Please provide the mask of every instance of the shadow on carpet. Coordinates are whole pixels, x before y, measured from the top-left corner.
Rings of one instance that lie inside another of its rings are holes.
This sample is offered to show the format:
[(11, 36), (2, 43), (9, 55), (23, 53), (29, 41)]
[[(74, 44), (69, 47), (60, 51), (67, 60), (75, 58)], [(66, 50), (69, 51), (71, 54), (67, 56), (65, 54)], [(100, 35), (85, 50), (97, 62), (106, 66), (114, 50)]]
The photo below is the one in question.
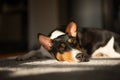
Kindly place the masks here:
[(3, 80), (66, 80), (64, 79), (73, 80), (120, 80), (120, 58), (115, 59), (111, 58), (113, 59), (92, 59), (88, 62), (74, 63), (63, 62), (59, 62), (55, 60), (49, 59), (38, 59), (22, 61), (17, 61), (13, 58), (8, 59), (0, 60), (0, 79)]

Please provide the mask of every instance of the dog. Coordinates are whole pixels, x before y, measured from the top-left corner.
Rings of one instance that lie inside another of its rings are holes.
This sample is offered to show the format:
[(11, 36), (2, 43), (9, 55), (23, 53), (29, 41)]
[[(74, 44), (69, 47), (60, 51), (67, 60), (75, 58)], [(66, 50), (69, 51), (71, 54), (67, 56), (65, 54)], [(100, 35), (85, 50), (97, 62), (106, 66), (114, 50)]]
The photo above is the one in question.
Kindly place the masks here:
[[(41, 35), (46, 38), (44, 38), (40, 39), (43, 41), (40, 41), (39, 39), (41, 46), (39, 50), (29, 52), (29, 53), (22, 56), (18, 56), (17, 59), (18, 60), (24, 60), (29, 58), (37, 54), (38, 57), (38, 52), (40, 52), (40, 56), (46, 56), (52, 58), (54, 58), (59, 61), (76, 62), (86, 62), (90, 60), (90, 58), (120, 58), (120, 35), (117, 34), (107, 30), (95, 28), (82, 28), (77, 26), (76, 22), (72, 21), (67, 25), (65, 32), (64, 30), (64, 32), (57, 30), (56, 30), (52, 32), (50, 37), (48, 37), (42, 34), (38, 34), (38, 40)], [(52, 44), (52, 46), (47, 45), (43, 45), (48, 41), (48, 42), (50, 44)], [(48, 47), (49, 47), (49, 49), (45, 48)], [(46, 42), (41, 42), (44, 41)]]

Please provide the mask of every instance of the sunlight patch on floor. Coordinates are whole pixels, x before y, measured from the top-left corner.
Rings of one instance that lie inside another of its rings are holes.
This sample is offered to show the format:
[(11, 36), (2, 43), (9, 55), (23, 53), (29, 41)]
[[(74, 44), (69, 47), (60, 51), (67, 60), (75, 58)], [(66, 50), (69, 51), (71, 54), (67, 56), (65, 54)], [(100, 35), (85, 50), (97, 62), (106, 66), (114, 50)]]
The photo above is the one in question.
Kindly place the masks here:
[(73, 63), (74, 62), (69, 63), (71, 62), (59, 62), (55, 60), (44, 60), (42, 61), (38, 61), (28, 62), (22, 63), (18, 65), (9, 66), (1, 67), (0, 66), (0, 71), (4, 70), (2, 71), (6, 70), (12, 72), (9, 75), (9, 77), (25, 76), (32, 75), (43, 74), (54, 73), (61, 72), (59, 73), (65, 72), (80, 71), (92, 71), (97, 69), (98, 70), (102, 70), (107, 67), (105, 66), (110, 66), (106, 69), (110, 69), (114, 66), (120, 63), (119, 59), (118, 61), (114, 60), (92, 60), (89, 62)]

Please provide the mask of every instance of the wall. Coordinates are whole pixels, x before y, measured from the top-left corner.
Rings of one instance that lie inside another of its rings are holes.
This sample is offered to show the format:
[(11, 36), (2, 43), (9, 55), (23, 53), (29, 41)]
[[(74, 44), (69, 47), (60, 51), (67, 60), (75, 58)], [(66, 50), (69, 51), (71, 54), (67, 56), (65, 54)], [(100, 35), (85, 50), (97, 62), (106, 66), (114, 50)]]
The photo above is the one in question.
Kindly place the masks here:
[[(39, 45), (37, 41), (37, 33), (41, 32), (42, 33), (47, 35), (47, 34), (60, 25), (64, 25), (67, 24), (67, 21), (72, 18), (77, 20), (79, 26), (88, 27), (92, 26), (93, 27), (100, 27), (101, 29), (102, 23), (102, 17), (101, 4), (101, 0), (33, 0), (29, 0), (29, 4), (28, 8), (29, 8), (28, 12), (29, 14), (28, 19), (29, 29), (29, 38), (28, 36), (29, 44), (28, 42), (29, 49), (33, 49), (35, 47)], [(69, 1), (70, 1), (72, 2), (70, 3)], [(69, 14), (69, 19), (68, 17)]]
[(78, 20), (78, 25), (80, 26), (87, 27), (91, 27), (89, 26), (94, 27), (100, 27), (101, 29), (102, 23), (102, 13), (101, 4), (101, 0), (72, 0), (71, 3), (71, 10), (70, 8), (71, 12), (71, 17), (70, 15), (71, 18), (76, 20), (77, 22)]
[(35, 47), (37, 46), (35, 45), (38, 45), (37, 39), (36, 35), (37, 37), (37, 33), (40, 33), (38, 32), (48, 35), (49, 32), (58, 26), (59, 21), (58, 8), (58, 0), (29, 0), (29, 8), (28, 6), (29, 10), (28, 11), (29, 15), (28, 18), (29, 16), (28, 21), (29, 27), (28, 31), (29, 29), (29, 35), (28, 33), (29, 37), (28, 36), (29, 44), (29, 49), (31, 49)]

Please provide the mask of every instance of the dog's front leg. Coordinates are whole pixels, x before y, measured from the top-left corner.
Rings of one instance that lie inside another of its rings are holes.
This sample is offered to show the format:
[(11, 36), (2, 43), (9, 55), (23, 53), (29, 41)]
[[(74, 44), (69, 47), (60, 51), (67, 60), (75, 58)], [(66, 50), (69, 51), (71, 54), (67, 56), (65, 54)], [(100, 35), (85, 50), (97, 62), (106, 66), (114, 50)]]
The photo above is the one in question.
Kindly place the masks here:
[(33, 57), (41, 58), (42, 59), (47, 57), (48, 58), (53, 58), (47, 50), (42, 46), (41, 45), (40, 49), (36, 50), (33, 50), (24, 55), (16, 57), (16, 60), (25, 60), (29, 59)]
[(41, 50), (33, 50), (31, 51), (30, 51), (24, 55), (20, 56), (18, 56), (17, 55), (16, 60), (25, 60), (29, 59), (38, 55), (38, 54), (42, 56), (41, 52), (39, 51)]

